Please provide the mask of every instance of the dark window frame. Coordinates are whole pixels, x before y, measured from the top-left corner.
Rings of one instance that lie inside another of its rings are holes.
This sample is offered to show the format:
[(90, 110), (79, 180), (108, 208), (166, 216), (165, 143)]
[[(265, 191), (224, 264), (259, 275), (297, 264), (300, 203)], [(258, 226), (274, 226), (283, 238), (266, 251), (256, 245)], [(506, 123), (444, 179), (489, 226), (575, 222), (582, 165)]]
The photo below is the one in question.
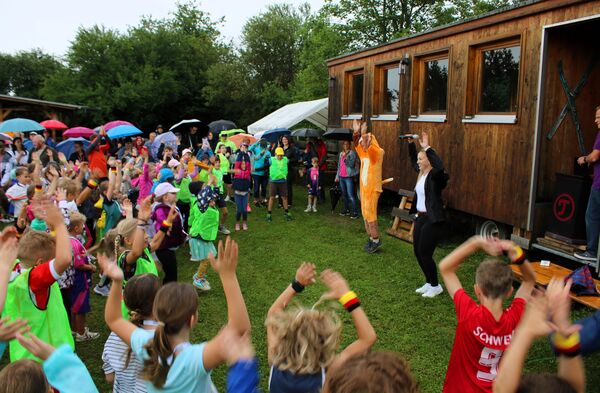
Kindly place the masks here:
[[(357, 69), (351, 70), (345, 72), (344, 95), (344, 116), (353, 115), (363, 115), (365, 108), (365, 98), (366, 78), (366, 74), (364, 68)], [(354, 77), (358, 75), (362, 75), (363, 79), (362, 99), (362, 103), (361, 112), (352, 112), (350, 111), (353, 106), (353, 99)]]
[[(374, 100), (374, 115), (399, 115), (401, 102), (400, 91), (401, 84), (400, 63), (398, 60), (393, 62), (388, 62), (376, 65)], [(387, 87), (385, 83), (386, 81), (386, 75), (388, 71), (393, 69), (397, 69), (398, 80), (397, 93), (398, 91), (397, 103), (397, 107), (395, 111), (384, 111)]]

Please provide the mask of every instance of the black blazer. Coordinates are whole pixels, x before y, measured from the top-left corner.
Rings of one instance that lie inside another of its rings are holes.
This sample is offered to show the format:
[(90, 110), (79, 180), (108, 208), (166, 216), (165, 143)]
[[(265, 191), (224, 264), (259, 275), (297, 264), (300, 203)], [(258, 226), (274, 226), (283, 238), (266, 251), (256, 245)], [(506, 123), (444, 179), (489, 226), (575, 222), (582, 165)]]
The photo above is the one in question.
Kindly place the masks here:
[[(445, 172), (442, 160), (437, 154), (433, 148), (428, 148), (426, 154), (432, 166), (431, 170), (426, 178), (424, 187), (425, 191), (425, 202), (428, 218), (433, 222), (440, 222), (445, 220), (442, 197), (441, 193), (446, 186), (449, 178), (447, 173)], [(417, 151), (415, 143), (409, 143), (408, 146), (412, 167), (419, 173), (419, 168), (417, 162)], [(411, 207), (410, 213), (413, 214), (417, 213), (417, 196), (415, 193), (415, 197)]]

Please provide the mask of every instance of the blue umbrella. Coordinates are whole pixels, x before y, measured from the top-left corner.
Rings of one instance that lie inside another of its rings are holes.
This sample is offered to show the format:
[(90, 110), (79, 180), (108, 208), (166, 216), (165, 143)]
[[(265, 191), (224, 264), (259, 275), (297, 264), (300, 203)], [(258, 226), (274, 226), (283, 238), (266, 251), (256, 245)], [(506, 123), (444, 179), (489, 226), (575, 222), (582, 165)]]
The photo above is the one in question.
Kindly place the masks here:
[(157, 136), (150, 146), (153, 157), (156, 157), (161, 144), (171, 147), (175, 151), (177, 151), (178, 144), (177, 137), (173, 132), (169, 131), (161, 134)]
[(264, 132), (261, 137), (261, 139), (265, 139), (269, 141), (271, 143), (276, 143), (281, 136), (284, 135), (290, 135), (291, 131), (289, 129), (285, 128), (276, 128)]
[(108, 130), (107, 134), (109, 138), (114, 139), (132, 136), (143, 134), (144, 133), (133, 125), (121, 125)]
[(84, 149), (88, 147), (91, 142), (85, 138), (77, 137), (75, 138), (70, 138), (56, 145), (56, 150), (63, 153), (66, 157), (68, 159), (75, 150), (74, 146), (75, 142), (82, 142)]
[(0, 132), (23, 132), (42, 131), (46, 129), (39, 123), (35, 121), (29, 119), (21, 118), (13, 118), (0, 123)]

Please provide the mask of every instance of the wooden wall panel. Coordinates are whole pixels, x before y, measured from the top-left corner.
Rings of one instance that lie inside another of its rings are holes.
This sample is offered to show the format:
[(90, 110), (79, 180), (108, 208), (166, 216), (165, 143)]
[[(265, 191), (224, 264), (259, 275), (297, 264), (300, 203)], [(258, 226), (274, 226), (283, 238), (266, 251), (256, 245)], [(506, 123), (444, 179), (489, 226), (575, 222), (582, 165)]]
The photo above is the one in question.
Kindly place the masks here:
[[(455, 209), (522, 228), (526, 226), (536, 118), (540, 48), (543, 26), (599, 13), (600, 1), (582, 1), (575, 4), (565, 2), (565, 8), (555, 8), (548, 12), (536, 13), (474, 30), (468, 30), (449, 36), (432, 35), (435, 39), (420, 39), (418, 44), (403, 46), (400, 41), (390, 45), (390, 51), (382, 47), (368, 57), (350, 55), (351, 61), (335, 60), (329, 70), (341, 79), (347, 70), (365, 67), (365, 80), (366, 86), (364, 119), (369, 119), (373, 112), (374, 73), (377, 65), (387, 60), (400, 59), (407, 52), (413, 59), (415, 55), (450, 47), (449, 92), (447, 119), (446, 123), (430, 123), (408, 122), (405, 116), (399, 121), (370, 121), (369, 126), (385, 150), (384, 177), (394, 177), (394, 182), (386, 187), (392, 190), (400, 188), (413, 189), (417, 177), (409, 164), (406, 142), (400, 142), (397, 137), (400, 132), (418, 133), (429, 131), (431, 144), (441, 156), (450, 175), (450, 182), (445, 194), (448, 206)], [(461, 122), (465, 113), (470, 48), (475, 45), (518, 35), (522, 37), (519, 103), (517, 124), (466, 124)], [(553, 178), (556, 171), (572, 171), (574, 131), (564, 124), (551, 144), (543, 142), (539, 190), (544, 199), (549, 196), (554, 186)], [(553, 121), (564, 103), (557, 76), (549, 74), (545, 81), (548, 88), (542, 103), (549, 106), (543, 122)], [(577, 37), (566, 37), (552, 49), (551, 57), (563, 55), (585, 52), (586, 40), (581, 40), (579, 36), (597, 37), (598, 24), (594, 32), (579, 33)], [(598, 105), (600, 77), (595, 73), (578, 101), (589, 101), (589, 106)], [(575, 84), (583, 68), (587, 65), (586, 60), (577, 58), (564, 66), (578, 76), (568, 75), (571, 86)], [(409, 113), (410, 92), (401, 92), (402, 97), (400, 113)], [(589, 130), (593, 120), (589, 114), (590, 108), (581, 107), (582, 122)], [(591, 146), (594, 130), (586, 133), (586, 146)], [(411, 77), (410, 73), (403, 77), (409, 90)], [(579, 40), (580, 50), (567, 43)], [(351, 127), (351, 120), (342, 120), (343, 127)], [(591, 91), (590, 86), (596, 86), (596, 92)], [(567, 155), (568, 159), (556, 159)], [(568, 117), (564, 123), (571, 123)]]

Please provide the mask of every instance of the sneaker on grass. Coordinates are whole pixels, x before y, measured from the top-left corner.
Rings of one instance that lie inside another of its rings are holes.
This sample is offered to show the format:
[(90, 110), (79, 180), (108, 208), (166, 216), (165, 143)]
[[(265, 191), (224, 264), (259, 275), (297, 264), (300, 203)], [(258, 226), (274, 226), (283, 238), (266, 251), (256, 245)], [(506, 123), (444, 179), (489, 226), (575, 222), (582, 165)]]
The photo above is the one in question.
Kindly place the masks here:
[(224, 225), (221, 225), (218, 227), (218, 231), (223, 234), (225, 235), (229, 235), (230, 233), (230, 232)]
[(75, 336), (74, 337), (76, 342), (83, 342), (92, 340), (98, 338), (100, 334), (96, 332), (91, 332), (88, 327), (85, 327), (83, 335), (75, 332)]
[(107, 297), (110, 289), (108, 285), (107, 285), (100, 287), (97, 283), (96, 286), (94, 288), (94, 293), (95, 293), (101, 296)]
[(430, 286), (430, 287), (427, 291), (422, 294), (422, 296), (427, 298), (431, 298), (435, 297), (439, 295), (443, 292), (443, 287), (439, 284), (436, 286)]
[(209, 283), (205, 276), (200, 277), (199, 278), (197, 272), (193, 277), (193, 286), (203, 291), (209, 291), (211, 288)]
[(416, 293), (421, 294), (422, 294), (428, 291), (431, 287), (432, 286), (428, 283), (426, 283), (426, 284), (419, 288), (415, 290)]

